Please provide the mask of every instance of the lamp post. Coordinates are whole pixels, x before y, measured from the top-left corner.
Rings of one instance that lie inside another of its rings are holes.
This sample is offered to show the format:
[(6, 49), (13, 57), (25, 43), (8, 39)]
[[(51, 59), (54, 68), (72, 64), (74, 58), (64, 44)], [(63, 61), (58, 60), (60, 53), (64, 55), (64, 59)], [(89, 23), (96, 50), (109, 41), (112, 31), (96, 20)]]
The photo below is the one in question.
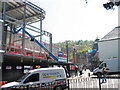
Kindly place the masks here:
[(77, 52), (76, 48), (73, 48), (73, 55), (74, 63), (77, 63), (78, 59), (77, 61)]

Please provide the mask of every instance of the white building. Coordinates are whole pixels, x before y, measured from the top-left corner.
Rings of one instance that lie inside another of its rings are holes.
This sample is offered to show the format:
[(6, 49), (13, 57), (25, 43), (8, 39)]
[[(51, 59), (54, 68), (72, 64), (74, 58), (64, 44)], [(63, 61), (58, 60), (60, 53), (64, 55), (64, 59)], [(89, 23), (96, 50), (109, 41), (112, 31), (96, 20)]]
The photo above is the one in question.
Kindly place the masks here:
[(106, 35), (98, 42), (98, 46), (99, 54), (100, 61), (102, 61), (106, 59), (120, 58), (120, 28), (116, 28), (114, 29)]

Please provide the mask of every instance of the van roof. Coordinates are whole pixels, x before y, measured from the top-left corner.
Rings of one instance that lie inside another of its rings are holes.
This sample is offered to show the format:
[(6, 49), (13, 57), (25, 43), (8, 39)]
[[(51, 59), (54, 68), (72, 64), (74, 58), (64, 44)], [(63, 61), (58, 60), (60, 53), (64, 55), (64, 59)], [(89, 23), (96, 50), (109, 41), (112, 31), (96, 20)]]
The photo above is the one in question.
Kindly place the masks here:
[(31, 72), (29, 73), (36, 72), (44, 70), (53, 70), (60, 69), (58, 70), (63, 69), (61, 70), (65, 69), (61, 67), (55, 67), (51, 68), (41, 68), (28, 71)]

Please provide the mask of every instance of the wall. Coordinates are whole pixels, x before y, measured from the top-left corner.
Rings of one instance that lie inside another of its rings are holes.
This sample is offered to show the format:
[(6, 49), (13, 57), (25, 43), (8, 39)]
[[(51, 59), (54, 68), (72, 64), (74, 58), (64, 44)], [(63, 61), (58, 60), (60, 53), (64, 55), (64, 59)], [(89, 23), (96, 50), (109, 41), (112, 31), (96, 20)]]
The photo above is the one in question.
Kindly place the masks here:
[(115, 57), (118, 58), (118, 39), (116, 39), (114, 40), (100, 41), (98, 44), (99, 49), (98, 52), (99, 50), (99, 55), (100, 61), (104, 61), (103, 60)]

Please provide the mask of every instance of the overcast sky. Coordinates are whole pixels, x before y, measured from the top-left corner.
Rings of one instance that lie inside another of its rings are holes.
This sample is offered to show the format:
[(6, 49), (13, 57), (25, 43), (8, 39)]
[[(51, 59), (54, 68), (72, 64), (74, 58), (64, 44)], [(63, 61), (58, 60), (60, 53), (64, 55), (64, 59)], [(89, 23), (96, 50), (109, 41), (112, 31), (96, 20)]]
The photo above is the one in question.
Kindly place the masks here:
[[(59, 42), (63, 42), (67, 40), (94, 40), (98, 37), (100, 39), (105, 35), (108, 33), (117, 26), (118, 26), (118, 9), (116, 6), (114, 10), (106, 10), (103, 6), (104, 3), (108, 2), (108, 0), (88, 0), (88, 1), (87, 5), (86, 2), (83, 0), (28, 0), (30, 1), (37, 5), (46, 11), (46, 15), (44, 20), (43, 21), (43, 30), (50, 32), (53, 36), (53, 43)], [(36, 25), (39, 27), (39, 24)]]

